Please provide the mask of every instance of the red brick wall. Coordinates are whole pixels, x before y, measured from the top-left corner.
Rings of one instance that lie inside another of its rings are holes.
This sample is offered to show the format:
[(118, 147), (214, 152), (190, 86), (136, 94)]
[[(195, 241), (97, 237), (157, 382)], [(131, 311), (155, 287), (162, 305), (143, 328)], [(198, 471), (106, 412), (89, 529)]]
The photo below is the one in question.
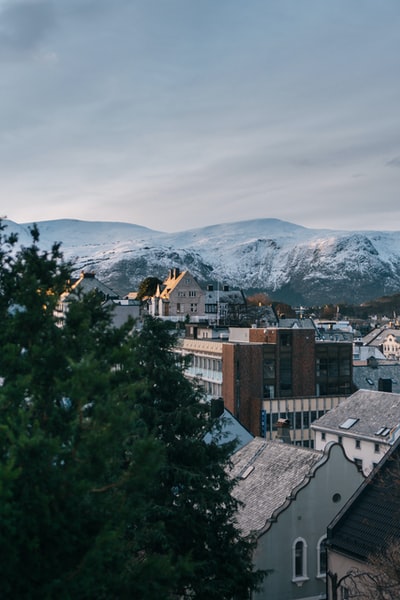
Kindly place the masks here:
[(263, 358), (262, 345), (244, 344), (223, 344), (223, 379), (222, 392), (226, 408), (232, 412), (245, 427), (255, 435), (260, 435), (260, 414), (262, 395), (263, 371)]

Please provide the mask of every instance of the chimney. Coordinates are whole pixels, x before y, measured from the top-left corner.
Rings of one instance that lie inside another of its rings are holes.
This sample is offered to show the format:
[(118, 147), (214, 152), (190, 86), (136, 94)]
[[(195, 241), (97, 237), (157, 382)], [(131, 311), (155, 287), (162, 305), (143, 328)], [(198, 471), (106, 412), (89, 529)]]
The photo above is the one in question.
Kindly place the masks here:
[(211, 408), (210, 412), (211, 418), (217, 418), (221, 416), (223, 414), (224, 410), (224, 403), (223, 398), (219, 397), (221, 398), (212, 398), (211, 401)]
[(290, 427), (290, 423), (289, 419), (281, 418), (279, 418), (276, 424), (277, 426), (277, 430), (276, 439), (281, 442), (291, 444)]

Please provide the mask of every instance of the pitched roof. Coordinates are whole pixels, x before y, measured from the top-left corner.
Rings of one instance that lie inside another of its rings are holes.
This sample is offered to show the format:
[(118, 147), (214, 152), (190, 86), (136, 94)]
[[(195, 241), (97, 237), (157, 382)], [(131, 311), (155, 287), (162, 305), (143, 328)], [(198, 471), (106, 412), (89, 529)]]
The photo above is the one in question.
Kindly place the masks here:
[(392, 328), (383, 328), (377, 328), (373, 330), (366, 335), (362, 339), (364, 345), (370, 345), (379, 346), (384, 343), (389, 334), (398, 335), (400, 331)]
[(220, 445), (229, 442), (236, 441), (236, 450), (249, 443), (254, 437), (232, 414), (232, 413), (225, 408), (220, 421), (221, 430), (215, 430), (207, 434), (204, 439), (208, 443), (212, 441)]
[[(86, 272), (82, 272), (79, 278), (72, 284), (71, 288), (72, 292), (81, 292), (85, 294), (89, 293), (93, 291), (97, 291), (103, 294), (106, 298), (111, 299), (118, 299), (119, 295), (111, 288), (106, 284), (96, 278), (94, 273)], [(66, 300), (70, 296), (71, 292), (68, 291), (62, 295), (62, 300)]]
[(369, 365), (353, 365), (353, 381), (356, 387), (360, 389), (379, 390), (379, 379), (390, 379), (392, 383), (392, 392), (396, 393), (400, 393), (400, 363), (393, 361), (383, 361), (377, 360), (373, 366)]
[(200, 288), (195, 278), (191, 275), (189, 271), (186, 270), (178, 273), (177, 269), (170, 271), (169, 275), (163, 282), (161, 289), (158, 293), (162, 298), (167, 299), (171, 293), (183, 279), (189, 277), (198, 288)]
[[(340, 402), (340, 404), (312, 423), (312, 429), (325, 430), (332, 430), (339, 434), (343, 434), (347, 432), (361, 436), (367, 436), (380, 442), (393, 443), (400, 429), (400, 394), (379, 391), (359, 390), (348, 398)], [(355, 419), (354, 423), (349, 427), (343, 426), (348, 419)], [(379, 432), (382, 428), (390, 430), (384, 436)]]
[(369, 556), (385, 546), (393, 539), (400, 539), (400, 448), (398, 440), (366, 479), (328, 527), (328, 546), (365, 561)]
[(289, 505), (297, 490), (307, 484), (313, 471), (320, 461), (324, 462), (324, 454), (319, 451), (299, 447), (274, 441), (268, 441), (258, 437), (233, 454), (231, 475), (237, 479), (237, 483), (234, 489), (234, 496), (244, 504), (238, 511), (237, 523), (244, 536), (254, 532), (261, 533), (270, 527), (268, 521)]

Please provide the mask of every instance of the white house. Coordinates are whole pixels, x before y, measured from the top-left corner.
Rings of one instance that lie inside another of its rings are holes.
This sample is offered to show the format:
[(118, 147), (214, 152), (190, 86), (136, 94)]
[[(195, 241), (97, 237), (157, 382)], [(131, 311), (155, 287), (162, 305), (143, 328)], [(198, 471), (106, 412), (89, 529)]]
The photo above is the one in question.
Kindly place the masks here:
[(389, 359), (400, 359), (400, 330), (390, 331), (386, 337), (382, 345), (382, 348), (384, 356)]
[(337, 442), (342, 445), (346, 454), (350, 460), (354, 461), (366, 476), (379, 462), (391, 446), (400, 435), (400, 394), (379, 391), (360, 389), (310, 425), (315, 434), (315, 448), (322, 451), (329, 442)]

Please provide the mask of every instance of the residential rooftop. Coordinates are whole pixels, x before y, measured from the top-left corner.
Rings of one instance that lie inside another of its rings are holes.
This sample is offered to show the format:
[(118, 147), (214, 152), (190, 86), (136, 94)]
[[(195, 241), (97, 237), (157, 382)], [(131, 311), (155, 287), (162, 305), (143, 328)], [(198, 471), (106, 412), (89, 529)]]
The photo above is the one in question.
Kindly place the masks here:
[(317, 420), (311, 425), (312, 429), (333, 431), (339, 434), (350, 433), (355, 436), (367, 437), (390, 444), (396, 439), (400, 429), (400, 394), (371, 390), (360, 389)]
[(232, 455), (232, 476), (238, 479), (234, 492), (235, 497), (245, 505), (238, 512), (237, 523), (243, 534), (247, 535), (255, 531), (260, 532), (269, 528), (268, 521), (290, 504), (292, 493), (308, 482), (314, 469), (324, 456), (322, 452), (274, 441), (270, 441), (257, 437)]

